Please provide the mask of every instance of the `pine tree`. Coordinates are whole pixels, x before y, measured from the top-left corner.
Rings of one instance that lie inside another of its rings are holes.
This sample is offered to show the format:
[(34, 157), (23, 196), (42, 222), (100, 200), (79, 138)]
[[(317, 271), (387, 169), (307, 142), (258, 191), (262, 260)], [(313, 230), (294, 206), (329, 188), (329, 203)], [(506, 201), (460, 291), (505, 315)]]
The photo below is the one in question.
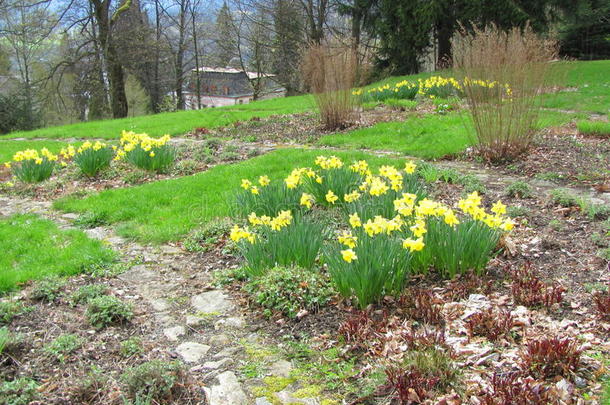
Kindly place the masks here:
[(216, 43), (215, 62), (218, 67), (225, 67), (230, 65), (232, 59), (238, 56), (234, 21), (229, 8), (226, 2), (224, 2), (218, 13), (216, 20)]

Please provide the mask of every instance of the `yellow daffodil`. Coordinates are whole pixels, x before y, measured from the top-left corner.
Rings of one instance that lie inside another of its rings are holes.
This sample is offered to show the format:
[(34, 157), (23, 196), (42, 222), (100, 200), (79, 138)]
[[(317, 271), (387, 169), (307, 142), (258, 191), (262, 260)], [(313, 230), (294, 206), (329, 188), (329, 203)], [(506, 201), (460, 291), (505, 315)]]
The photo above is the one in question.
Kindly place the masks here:
[(351, 263), (352, 261), (357, 260), (357, 256), (355, 252), (351, 249), (345, 249), (347, 250), (342, 250), (341, 252), (343, 260), (347, 262), (347, 263)]
[(325, 196), (326, 201), (332, 204), (335, 204), (339, 197), (338, 196), (334, 194), (332, 190), (329, 190)]

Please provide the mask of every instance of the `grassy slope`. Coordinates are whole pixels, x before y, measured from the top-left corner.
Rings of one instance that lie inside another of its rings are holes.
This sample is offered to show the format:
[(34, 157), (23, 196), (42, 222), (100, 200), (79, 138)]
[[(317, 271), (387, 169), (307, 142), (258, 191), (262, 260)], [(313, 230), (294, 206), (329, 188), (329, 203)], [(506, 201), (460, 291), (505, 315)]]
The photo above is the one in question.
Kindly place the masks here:
[(34, 215), (16, 215), (0, 221), (0, 270), (0, 292), (5, 292), (16, 288), (19, 284), (29, 280), (42, 278), (51, 275), (71, 275), (81, 272), (89, 265), (108, 262), (114, 260), (114, 253), (104, 247), (100, 241), (89, 239), (83, 232), (75, 230), (60, 230), (53, 222), (39, 218)]
[(77, 138), (102, 138), (109, 139), (118, 138), (122, 130), (130, 130), (147, 133), (152, 136), (160, 136), (165, 134), (176, 135), (182, 134), (198, 127), (204, 127), (211, 128), (223, 126), (239, 121), (247, 120), (253, 117), (266, 117), (271, 115), (297, 113), (313, 109), (313, 99), (309, 96), (297, 96), (259, 101), (245, 105), (199, 110), (192, 110), (111, 120), (94, 121), (47, 128), (24, 132), (16, 132), (3, 136), (3, 138), (47, 138), (54, 139)]
[[(396, 122), (379, 123), (371, 127), (358, 129), (347, 133), (325, 135), (319, 140), (319, 145), (357, 149), (372, 149), (397, 151), (407, 155), (430, 159), (440, 158), (444, 156), (459, 153), (472, 144), (474, 135), (468, 116), (456, 113), (444, 115), (429, 115), (422, 117), (412, 116), (404, 121)], [(568, 114), (552, 111), (542, 111), (538, 126), (540, 128), (565, 124), (575, 118), (582, 117), (578, 114)]]
[(348, 148), (377, 149), (386, 149), (424, 158), (436, 158), (461, 151), (470, 144), (469, 137), (462, 117), (458, 114), (450, 114), (446, 115), (431, 115), (420, 118), (413, 116), (402, 122), (394, 122), (380, 123), (372, 127), (359, 129), (348, 133), (327, 135), (320, 139), (320, 145)]
[[(232, 195), (238, 188), (242, 178), (253, 178), (265, 174), (273, 178), (283, 178), (296, 166), (311, 166), (315, 157), (329, 152), (314, 150), (283, 149), (246, 161), (231, 165), (223, 165), (217, 166), (206, 172), (191, 176), (157, 182), (124, 189), (107, 190), (84, 199), (66, 198), (55, 202), (55, 208), (65, 211), (84, 213), (90, 211), (102, 217), (109, 223), (117, 225), (118, 233), (123, 236), (147, 242), (159, 243), (172, 240), (178, 240), (194, 228), (215, 217), (223, 217), (231, 214)], [(363, 152), (336, 152), (335, 154), (349, 161), (356, 159), (367, 159), (372, 165), (392, 162), (392, 159), (373, 157), (364, 153)]]
[(11, 160), (14, 154), (18, 151), (29, 149), (35, 149), (39, 150), (44, 147), (48, 148), (51, 152), (56, 153), (68, 143), (55, 141), (14, 141), (0, 140), (0, 163)]
[(543, 96), (543, 106), (549, 108), (554, 108), (568, 110), (574, 110), (593, 113), (607, 114), (610, 110), (610, 60), (604, 60), (600, 61), (582, 61), (571, 63), (563, 63), (567, 70), (564, 79), (560, 77), (559, 81), (564, 86), (576, 88), (576, 92), (572, 89), (554, 94), (547, 94)]

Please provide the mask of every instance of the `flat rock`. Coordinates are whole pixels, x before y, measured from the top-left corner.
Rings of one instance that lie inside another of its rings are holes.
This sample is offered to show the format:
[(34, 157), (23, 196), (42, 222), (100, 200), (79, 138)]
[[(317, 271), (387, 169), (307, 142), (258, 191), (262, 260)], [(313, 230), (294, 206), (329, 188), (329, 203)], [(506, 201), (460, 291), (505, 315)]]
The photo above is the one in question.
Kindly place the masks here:
[(213, 291), (209, 291), (192, 297), (191, 302), (192, 306), (199, 311), (205, 313), (224, 313), (233, 309), (233, 304), (229, 300), (226, 294), (219, 290), (215, 290)]
[(285, 390), (276, 393), (277, 398), (279, 399), (282, 404), (294, 404), (315, 405), (319, 405), (319, 401), (314, 398), (297, 398), (293, 397), (291, 393)]
[(179, 254), (183, 252), (182, 251), (180, 248), (174, 246), (168, 245), (163, 245), (160, 247), (160, 251), (164, 254), (171, 255)]
[(263, 397), (260, 397), (255, 399), (255, 405), (274, 405), (270, 402), (269, 402), (267, 398)]
[(67, 214), (63, 214), (61, 217), (68, 220), (75, 220), (79, 218), (80, 216), (79, 214), (73, 213), (65, 213)]
[(84, 231), (87, 235), (88, 236), (93, 239), (103, 240), (104, 239), (108, 236), (109, 232), (109, 231), (103, 228), (99, 227), (96, 228), (86, 229)]
[(124, 281), (134, 283), (137, 285), (144, 283), (149, 282), (153, 280), (157, 277), (157, 273), (153, 271), (148, 269), (145, 265), (138, 265), (131, 267), (131, 269), (119, 275), (118, 278)]
[(210, 348), (209, 346), (194, 342), (185, 342), (176, 347), (176, 352), (187, 362), (196, 362), (206, 355)]
[(214, 325), (215, 329), (218, 330), (224, 327), (239, 329), (243, 328), (245, 325), (245, 321), (243, 318), (239, 317), (229, 317), (229, 318), (218, 320)]
[(218, 385), (211, 386), (211, 389), (209, 401), (210, 405), (244, 405), (248, 404), (248, 399), (234, 373), (228, 371), (218, 375), (216, 378)]
[(223, 346), (227, 345), (231, 343), (231, 339), (229, 336), (222, 334), (218, 335), (216, 335), (209, 338), (209, 342), (211, 345), (218, 346)]
[(233, 359), (229, 358), (223, 358), (217, 361), (213, 361), (205, 362), (202, 367), (204, 369), (219, 369), (227, 366), (233, 364)]
[(163, 332), (167, 339), (171, 341), (177, 341), (179, 337), (185, 335), (186, 332), (184, 327), (179, 325), (164, 329), (164, 331)]
[(288, 378), (292, 369), (292, 365), (289, 361), (285, 360), (279, 360), (270, 365), (269, 370), (270, 374), (274, 376)]

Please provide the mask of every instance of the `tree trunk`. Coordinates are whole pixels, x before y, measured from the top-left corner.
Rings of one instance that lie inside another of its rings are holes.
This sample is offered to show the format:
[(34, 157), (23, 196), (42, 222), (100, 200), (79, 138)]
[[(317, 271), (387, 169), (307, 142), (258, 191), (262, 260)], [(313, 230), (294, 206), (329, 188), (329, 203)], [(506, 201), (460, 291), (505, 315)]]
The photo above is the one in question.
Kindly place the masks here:
[(123, 118), (128, 116), (128, 104), (125, 89), (125, 78), (123, 69), (113, 44), (108, 44), (106, 55), (108, 74), (110, 85), (111, 103), (113, 118)]

